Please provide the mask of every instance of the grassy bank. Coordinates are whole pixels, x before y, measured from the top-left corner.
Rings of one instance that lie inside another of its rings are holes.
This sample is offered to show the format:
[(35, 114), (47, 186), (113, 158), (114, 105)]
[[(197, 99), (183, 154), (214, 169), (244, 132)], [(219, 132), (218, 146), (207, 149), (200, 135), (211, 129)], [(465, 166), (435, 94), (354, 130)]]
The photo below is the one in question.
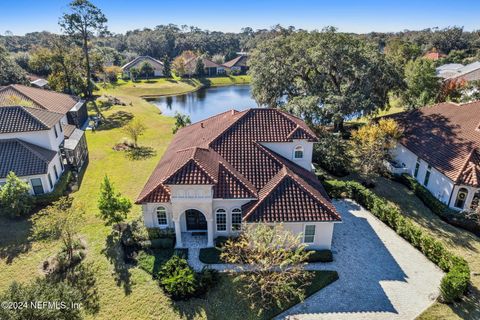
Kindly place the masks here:
[(246, 75), (239, 76), (220, 77), (202, 78), (193, 78), (189, 79), (173, 78), (169, 79), (161, 78), (147, 80), (129, 81), (120, 80), (115, 84), (111, 85), (107, 85), (106, 90), (116, 94), (130, 95), (137, 97), (149, 97), (182, 94), (195, 91), (202, 87), (209, 87), (235, 85), (246, 84), (250, 84), (250, 77)]

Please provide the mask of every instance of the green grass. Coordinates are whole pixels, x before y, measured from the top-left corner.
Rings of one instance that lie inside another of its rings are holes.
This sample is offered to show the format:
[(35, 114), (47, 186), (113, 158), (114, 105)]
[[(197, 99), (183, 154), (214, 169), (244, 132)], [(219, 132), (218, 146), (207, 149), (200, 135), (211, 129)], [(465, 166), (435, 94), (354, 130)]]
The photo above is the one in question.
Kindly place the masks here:
[[(199, 298), (174, 303), (174, 308), (180, 310), (182, 316), (188, 319), (198, 319), (221, 320), (225, 319), (234, 320), (252, 320), (271, 319), (301, 301), (294, 301), (286, 305), (282, 309), (275, 307), (260, 313), (259, 309), (251, 308), (250, 302), (238, 291), (241, 285), (239, 282), (234, 282), (235, 275), (229, 274), (219, 274), (219, 283), (214, 287), (208, 291), (204, 298), (198, 299)], [(306, 289), (306, 297), (308, 297), (316, 292), (332, 283), (338, 279), (338, 274), (334, 271), (313, 271), (314, 275), (312, 282)]]
[(403, 185), (397, 182), (383, 178), (379, 178), (376, 183), (375, 192), (381, 196), (386, 198), (399, 206), (403, 212), (413, 219), (415, 222), (436, 238), (440, 240), (454, 253), (466, 259), (472, 272), (472, 284), (471, 293), (466, 296), (463, 301), (449, 305), (439, 303), (435, 303), (421, 315), (418, 319), (424, 320), (443, 319), (480, 319), (480, 238), (471, 233), (459, 228), (457, 228), (443, 221), (426, 207), (421, 200), (414, 195), (412, 191), (408, 189)]
[(131, 81), (125, 81), (120, 79), (116, 84), (108, 85), (106, 89), (111, 93), (116, 94), (129, 95), (139, 97), (151, 97), (158, 96), (173, 95), (191, 92), (205, 86), (222, 86), (244, 84), (250, 84), (250, 77), (246, 75), (241, 75), (239, 76), (200, 78), (181, 79), (176, 77), (167, 79), (163, 78), (158, 78), (147, 80), (140, 80), (135, 82)]
[[(108, 121), (108, 130), (98, 130), (94, 132), (86, 132), (90, 159), (79, 190), (72, 195), (76, 201), (84, 204), (86, 212), (80, 233), (87, 246), (86, 262), (91, 262), (96, 270), (95, 274), (100, 308), (98, 313), (93, 315), (85, 314), (85, 319), (180, 319), (184, 318), (207, 319), (242, 318), (244, 313), (251, 319), (257, 318), (248, 308), (247, 302), (241, 302), (244, 309), (237, 309), (240, 297), (235, 293), (232, 278), (222, 274), (222, 282), (204, 299), (195, 299), (187, 302), (175, 303), (163, 293), (152, 276), (139, 267), (124, 265), (121, 248), (111, 235), (111, 227), (107, 227), (98, 216), (97, 201), (100, 183), (104, 175), (108, 175), (118, 191), (133, 201), (138, 195), (172, 138), (173, 118), (162, 116), (157, 108), (135, 94), (120, 89), (121, 85), (100, 90), (99, 94), (112, 94), (125, 101), (128, 106), (115, 106), (103, 113)], [(60, 250), (60, 242), (40, 242), (31, 240), (32, 228), (30, 219), (8, 220), (0, 218), (0, 291), (5, 290), (12, 281), (29, 282), (35, 277), (41, 276), (41, 263)], [(154, 152), (152, 156), (133, 161), (120, 151), (115, 151), (111, 148), (125, 136), (121, 128), (132, 117), (141, 119), (147, 127), (146, 133), (138, 139), (141, 146), (151, 148)], [(312, 285), (310, 290), (318, 290), (332, 281), (331, 274), (328, 279), (321, 277)], [(128, 216), (129, 220), (136, 218), (141, 212), (140, 205), (134, 205)], [(179, 87), (162, 88), (162, 92), (178, 93)]]

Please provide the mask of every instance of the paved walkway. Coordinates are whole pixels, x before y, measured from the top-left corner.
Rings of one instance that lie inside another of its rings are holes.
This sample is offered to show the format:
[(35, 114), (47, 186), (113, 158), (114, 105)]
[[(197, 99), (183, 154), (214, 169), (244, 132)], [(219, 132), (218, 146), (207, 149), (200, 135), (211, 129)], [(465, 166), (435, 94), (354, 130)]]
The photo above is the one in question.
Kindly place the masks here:
[(444, 273), (392, 230), (367, 211), (352, 201), (335, 201), (335, 205), (342, 215), (343, 223), (335, 225), (333, 243), (334, 263), (314, 264), (309, 265), (309, 269), (325, 270), (336, 270), (339, 274), (339, 280), (313, 295), (301, 303), (288, 310), (276, 318), (293, 320), (308, 319), (362, 320), (391, 319), (413, 319), (432, 304), (439, 293), (438, 288)]

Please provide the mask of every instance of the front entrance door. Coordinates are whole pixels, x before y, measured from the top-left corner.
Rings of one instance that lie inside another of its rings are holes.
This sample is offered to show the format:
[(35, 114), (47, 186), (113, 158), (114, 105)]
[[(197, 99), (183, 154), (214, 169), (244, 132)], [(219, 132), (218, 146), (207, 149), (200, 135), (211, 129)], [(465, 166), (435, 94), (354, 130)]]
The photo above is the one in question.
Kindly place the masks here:
[(187, 231), (198, 230), (207, 230), (207, 223), (205, 217), (200, 211), (194, 209), (190, 209), (185, 211), (186, 219), (186, 223)]

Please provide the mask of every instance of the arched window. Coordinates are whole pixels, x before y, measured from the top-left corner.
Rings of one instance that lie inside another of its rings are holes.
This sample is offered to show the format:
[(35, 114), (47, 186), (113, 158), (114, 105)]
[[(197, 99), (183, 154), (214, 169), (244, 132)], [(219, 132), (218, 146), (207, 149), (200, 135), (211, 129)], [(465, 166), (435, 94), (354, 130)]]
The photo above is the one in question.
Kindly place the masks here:
[(242, 218), (242, 212), (240, 208), (236, 208), (232, 210), (232, 214), (231, 227), (232, 231), (239, 231), (241, 230)]
[(294, 159), (302, 159), (303, 157), (303, 152), (304, 154), (303, 147), (301, 146), (296, 146), (294, 149)]
[(216, 227), (217, 231), (225, 231), (227, 230), (226, 217), (226, 210), (222, 209), (217, 209), (216, 212)]
[(468, 189), (464, 188), (460, 188), (457, 194), (455, 205), (456, 208), (463, 209), (465, 205), (466, 199), (468, 195)]
[(167, 219), (166, 208), (162, 206), (158, 207), (157, 207), (156, 211), (158, 224), (162, 226), (166, 226), (167, 224)]
[(480, 190), (477, 190), (474, 195), (470, 206), (471, 210), (476, 210), (478, 207), (480, 200)]

